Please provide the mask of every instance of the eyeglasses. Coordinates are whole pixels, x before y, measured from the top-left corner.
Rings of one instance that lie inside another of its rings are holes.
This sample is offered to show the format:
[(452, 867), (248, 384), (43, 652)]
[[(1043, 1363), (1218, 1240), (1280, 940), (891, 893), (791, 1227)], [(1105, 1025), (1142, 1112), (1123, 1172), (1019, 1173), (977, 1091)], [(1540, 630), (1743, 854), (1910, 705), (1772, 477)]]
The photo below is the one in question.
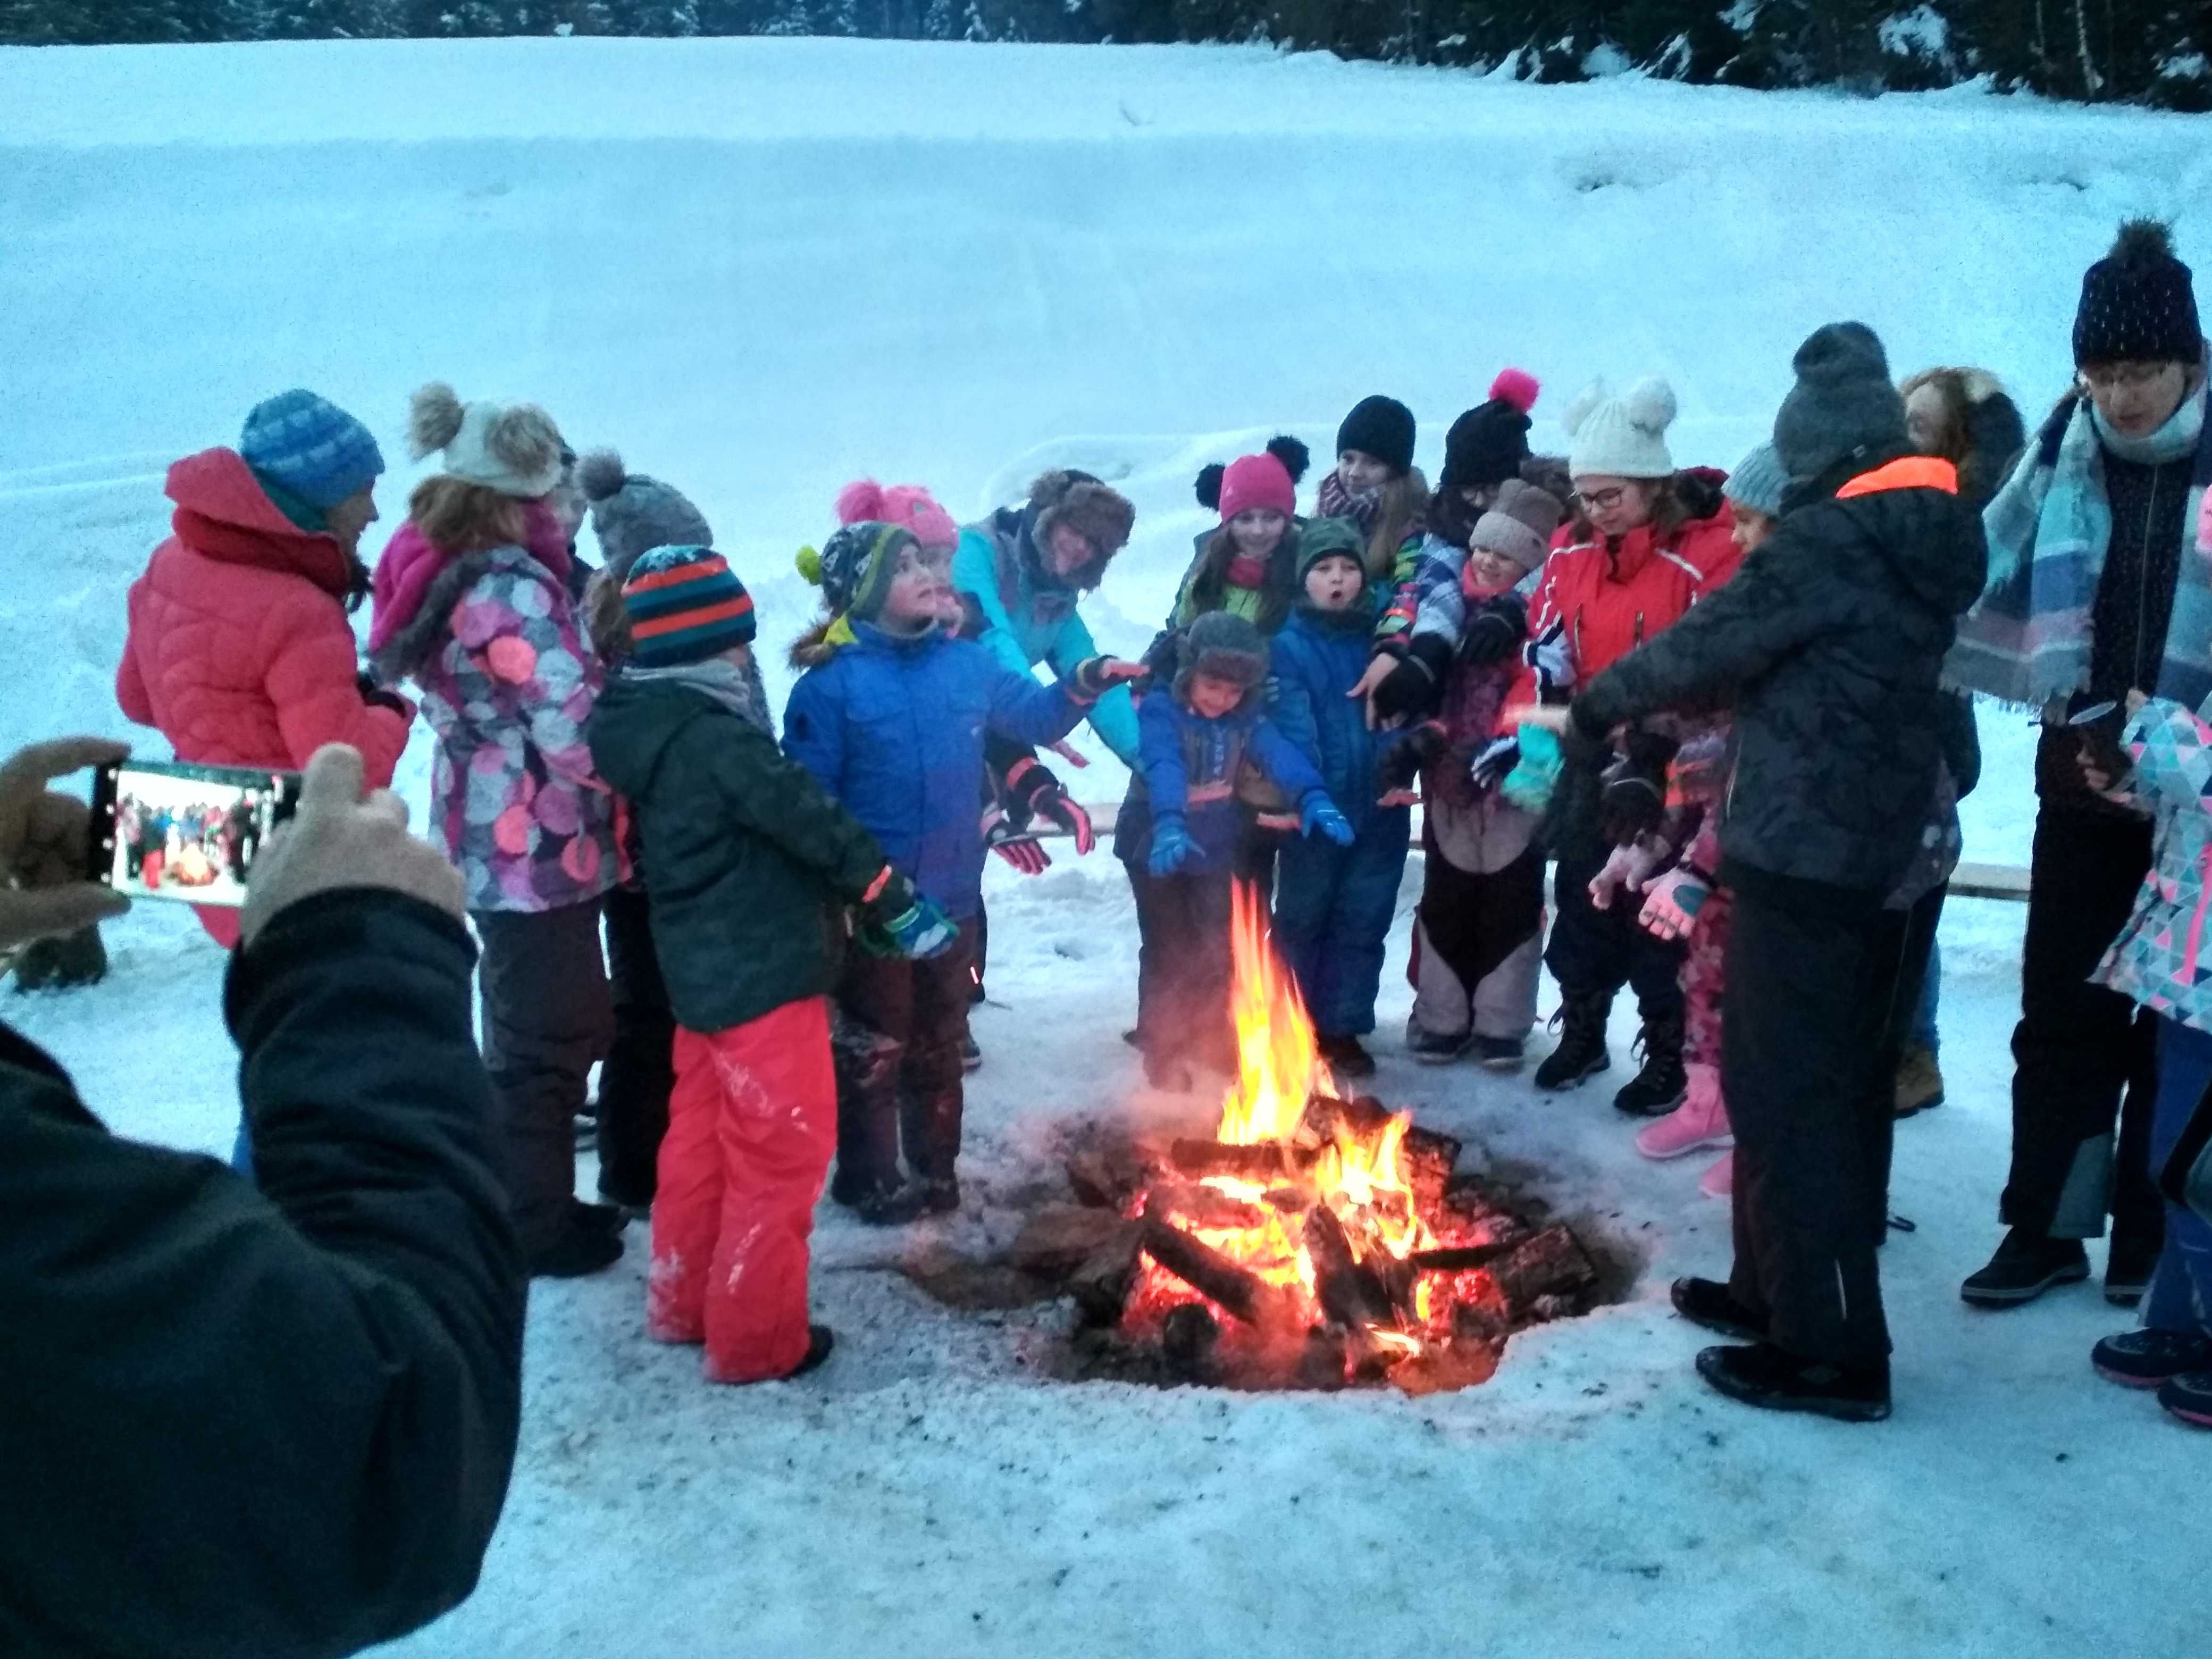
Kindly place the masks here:
[(2081, 379), (2093, 391), (2101, 392), (2142, 389), (2153, 384), (2166, 374), (2168, 366), (2161, 362), (2124, 362), (2081, 370)]
[(1575, 500), (1583, 507), (1602, 512), (1609, 511), (1620, 504), (1627, 494), (1627, 486), (1618, 486), (1593, 492), (1577, 491)]

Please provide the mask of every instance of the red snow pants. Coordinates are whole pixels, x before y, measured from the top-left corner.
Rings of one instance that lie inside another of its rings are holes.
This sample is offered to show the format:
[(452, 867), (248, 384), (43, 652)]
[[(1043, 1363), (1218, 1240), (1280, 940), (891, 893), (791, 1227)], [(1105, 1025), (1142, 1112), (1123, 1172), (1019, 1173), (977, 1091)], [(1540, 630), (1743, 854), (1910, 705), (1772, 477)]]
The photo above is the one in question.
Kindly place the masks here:
[(789, 1002), (749, 1023), (708, 1035), (678, 1029), (668, 1129), (659, 1154), (647, 1304), (647, 1332), (659, 1341), (706, 1344), (705, 1370), (712, 1382), (743, 1382), (778, 1378), (791, 1373), (808, 1352), (808, 1235), (836, 1141), (836, 1100), (825, 998)]

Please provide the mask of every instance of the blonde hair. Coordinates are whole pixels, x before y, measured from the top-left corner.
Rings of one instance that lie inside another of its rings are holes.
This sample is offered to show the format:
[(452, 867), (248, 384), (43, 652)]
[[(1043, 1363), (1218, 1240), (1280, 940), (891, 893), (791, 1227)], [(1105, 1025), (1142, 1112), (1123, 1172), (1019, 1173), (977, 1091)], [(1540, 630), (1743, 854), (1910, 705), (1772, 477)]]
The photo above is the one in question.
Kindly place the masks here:
[(1937, 434), (1935, 456), (1957, 465), (1965, 462), (1972, 451), (1971, 420), (1973, 403), (1969, 389), (1969, 371), (1960, 368), (1937, 367), (1919, 372), (1905, 380), (1899, 387), (1901, 398), (1908, 402), (1917, 391), (1932, 386), (1936, 392), (1942, 405), (1941, 428)]
[(1421, 518), (1431, 494), (1426, 479), (1417, 467), (1392, 477), (1381, 489), (1366, 550), (1367, 571), (1372, 580), (1387, 580), (1394, 575), (1399, 550)]
[(526, 544), (527, 531), (524, 501), (487, 487), (443, 473), (422, 481), (410, 499), (410, 519), (437, 550), (453, 556), (494, 547)]

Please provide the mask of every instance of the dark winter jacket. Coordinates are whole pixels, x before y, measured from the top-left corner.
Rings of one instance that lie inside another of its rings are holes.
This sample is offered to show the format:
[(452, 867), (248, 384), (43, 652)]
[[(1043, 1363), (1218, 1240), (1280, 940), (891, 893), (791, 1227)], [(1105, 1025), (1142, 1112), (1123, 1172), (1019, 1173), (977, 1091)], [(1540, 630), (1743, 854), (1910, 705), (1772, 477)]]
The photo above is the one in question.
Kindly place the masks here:
[(1342, 613), (1327, 614), (1302, 605), (1273, 641), (1270, 717), (1284, 737), (1315, 763), (1333, 800), (1360, 834), (1409, 835), (1410, 808), (1381, 808), (1379, 769), (1384, 757), (1402, 740), (1401, 734), (1370, 728), (1364, 702), (1346, 696), (1372, 660), (1373, 606), (1362, 603)]
[(1732, 696), (1740, 754), (1721, 833), (1723, 855), (1759, 872), (1848, 888), (1890, 890), (1906, 871), (1926, 823), (1944, 742), (1941, 663), (1955, 635), (1955, 619), (1982, 590), (1986, 556), (1971, 513), (1958, 499), (1949, 464), (1894, 453), (1858, 453), (1787, 497), (1779, 528), (1723, 587), (1706, 597), (1663, 634), (1601, 673), (1572, 704), (1575, 732), (1595, 745), (1617, 726), (1662, 710)]
[(490, 1150), (489, 1084), (474, 1042), (471, 940), (459, 924), (414, 900), (360, 890), (319, 895), (282, 912), (232, 963), (225, 996), (259, 1189), (217, 1161), (110, 1135), (46, 1055), (0, 1027), (0, 1642), (5, 1654), (281, 1659), (350, 1653), (428, 1623), (470, 1594), (503, 1501), (517, 1438), (525, 1279)]
[(982, 645), (937, 634), (903, 639), (863, 622), (854, 625), (854, 641), (807, 669), (791, 692), (784, 720), (783, 749), (876, 838), (890, 860), (955, 921), (971, 919), (978, 911), (984, 849), (981, 821), (984, 785), (983, 731), (987, 726), (1018, 741), (1047, 744), (1063, 738), (1087, 712), (1063, 684), (1046, 685), (1005, 666)]
[(1139, 864), (1149, 856), (1154, 812), (1180, 811), (1200, 855), (1182, 867), (1189, 874), (1228, 871), (1252, 810), (1237, 797), (1240, 779), (1249, 767), (1255, 769), (1297, 809), (1325, 785), (1311, 762), (1261, 712), (1265, 693), (1257, 686), (1238, 708), (1218, 720), (1204, 720), (1163, 690), (1146, 695), (1138, 704), (1142, 760), (1117, 819), (1114, 853), (1126, 863)]
[(764, 721), (750, 723), (702, 690), (679, 684), (617, 678), (602, 694), (586, 725), (594, 765), (635, 813), (654, 946), (676, 1018), (691, 1031), (715, 1032), (754, 1020), (785, 1004), (828, 993), (836, 980), (845, 946), (844, 906), (863, 900), (886, 863), (877, 841), (827, 794), (805, 769), (781, 755)]

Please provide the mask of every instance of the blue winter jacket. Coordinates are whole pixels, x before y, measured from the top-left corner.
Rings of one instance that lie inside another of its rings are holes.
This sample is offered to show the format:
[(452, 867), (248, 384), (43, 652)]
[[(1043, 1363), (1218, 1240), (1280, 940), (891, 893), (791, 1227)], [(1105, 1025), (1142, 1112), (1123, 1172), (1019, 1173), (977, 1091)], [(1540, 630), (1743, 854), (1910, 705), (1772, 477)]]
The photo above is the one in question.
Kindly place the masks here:
[(1117, 823), (1115, 852), (1125, 863), (1139, 864), (1149, 857), (1153, 815), (1179, 810), (1200, 854), (1181, 868), (1183, 874), (1230, 870), (1249, 809), (1237, 799), (1237, 775), (1247, 759), (1301, 808), (1310, 794), (1325, 790), (1322, 777), (1307, 757), (1261, 712), (1263, 697), (1255, 691), (1239, 708), (1215, 720), (1203, 720), (1164, 690), (1146, 696), (1137, 707), (1142, 760)]
[(1364, 603), (1332, 617), (1302, 604), (1271, 643), (1271, 719), (1285, 738), (1316, 764), (1331, 798), (1362, 836), (1373, 831), (1407, 833), (1410, 808), (1380, 808), (1378, 769), (1384, 757), (1403, 739), (1401, 733), (1369, 729), (1363, 703), (1346, 696), (1372, 660), (1373, 609)]
[(986, 726), (1021, 742), (1043, 745), (1066, 736), (1085, 712), (1066, 689), (1003, 667), (981, 645), (933, 633), (916, 639), (901, 638), (864, 623), (854, 624), (854, 642), (799, 676), (783, 716), (783, 748), (876, 837), (888, 860), (957, 921), (977, 914), (984, 849), (981, 825), (984, 785), (983, 732)]
[[(1077, 592), (1042, 580), (1022, 546), (1022, 512), (1010, 507), (961, 531), (951, 578), (974, 625), (969, 630), (1007, 669), (1027, 676), (1039, 662), (1048, 663), (1056, 678), (1065, 680), (1083, 660), (1099, 653), (1092, 635), (1076, 609)], [(1113, 752), (1133, 770), (1139, 763), (1139, 737), (1135, 712), (1128, 689), (1117, 686), (1086, 711), (1091, 727)]]

